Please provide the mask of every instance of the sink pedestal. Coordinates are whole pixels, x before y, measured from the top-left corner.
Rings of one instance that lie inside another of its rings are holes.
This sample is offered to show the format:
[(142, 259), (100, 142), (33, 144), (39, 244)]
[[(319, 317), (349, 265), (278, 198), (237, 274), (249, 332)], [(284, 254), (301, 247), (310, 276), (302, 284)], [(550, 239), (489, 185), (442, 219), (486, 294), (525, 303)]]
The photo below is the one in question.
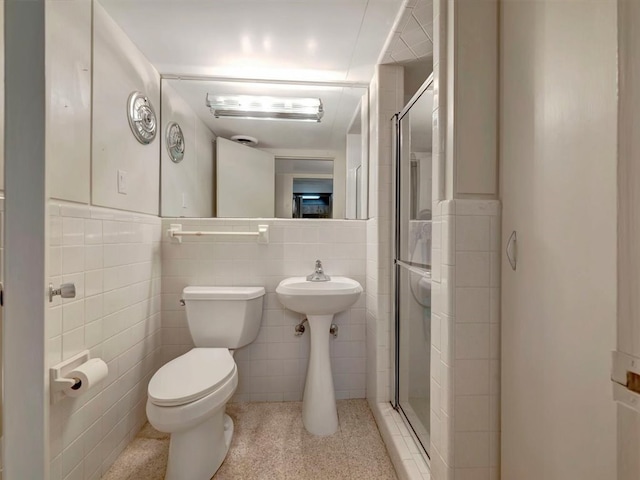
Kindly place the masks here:
[(356, 281), (347, 277), (334, 276), (328, 281), (307, 281), (306, 277), (292, 277), (282, 280), (276, 289), (276, 293), (280, 302), (288, 309), (306, 314), (309, 323), (311, 347), (303, 401), (303, 422), (306, 430), (315, 435), (331, 435), (338, 430), (338, 420), (329, 351), (329, 331), (334, 314), (346, 310), (355, 304), (363, 291), (362, 286)]
[(307, 315), (310, 331), (310, 353), (304, 393), (302, 415), (304, 425), (308, 432), (317, 435), (330, 435), (336, 432), (338, 428), (338, 420), (329, 352), (330, 327), (333, 319), (333, 314), (327, 315)]

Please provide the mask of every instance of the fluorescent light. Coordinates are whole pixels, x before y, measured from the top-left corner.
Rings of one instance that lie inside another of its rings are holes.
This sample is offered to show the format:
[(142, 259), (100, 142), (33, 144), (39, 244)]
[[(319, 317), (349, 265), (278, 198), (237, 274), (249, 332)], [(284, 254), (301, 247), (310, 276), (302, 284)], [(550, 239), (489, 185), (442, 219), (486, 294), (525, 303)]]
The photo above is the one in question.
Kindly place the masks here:
[(207, 94), (206, 103), (215, 117), (262, 119), (307, 121), (320, 122), (324, 112), (322, 102), (319, 98), (278, 97), (243, 95), (219, 95)]
[(320, 199), (320, 196), (318, 195), (302, 195), (302, 199), (307, 200), (315, 200)]

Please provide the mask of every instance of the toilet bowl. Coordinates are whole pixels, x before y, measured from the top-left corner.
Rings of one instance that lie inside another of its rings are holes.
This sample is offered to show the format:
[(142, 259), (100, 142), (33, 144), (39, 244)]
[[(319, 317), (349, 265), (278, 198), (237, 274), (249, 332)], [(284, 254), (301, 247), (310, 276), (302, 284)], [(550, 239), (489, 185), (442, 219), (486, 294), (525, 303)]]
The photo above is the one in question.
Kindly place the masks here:
[(146, 410), (149, 422), (157, 430), (171, 434), (166, 480), (208, 480), (215, 474), (227, 454), (233, 434), (233, 421), (225, 412), (225, 406), (238, 386), (238, 373), (231, 348), (238, 348), (252, 342), (257, 335), (262, 314), (263, 287), (187, 287), (183, 292), (190, 331), (196, 347), (166, 364), (155, 373), (149, 383)]
[(158, 430), (171, 434), (169, 461), (165, 479), (209, 479), (217, 470), (227, 454), (233, 432), (233, 421), (224, 413), (226, 404), (235, 391), (238, 381), (237, 369), (229, 350), (220, 348), (195, 348), (165, 365), (155, 374), (149, 384), (148, 391), (149, 396), (146, 409), (149, 422)]

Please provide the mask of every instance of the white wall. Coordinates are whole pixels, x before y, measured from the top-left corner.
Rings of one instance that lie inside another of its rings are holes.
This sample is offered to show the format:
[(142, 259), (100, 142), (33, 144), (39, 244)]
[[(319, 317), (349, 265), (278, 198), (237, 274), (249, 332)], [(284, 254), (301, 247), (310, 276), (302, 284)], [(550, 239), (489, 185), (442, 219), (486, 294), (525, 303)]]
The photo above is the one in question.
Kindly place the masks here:
[(216, 173), (217, 217), (254, 218), (272, 218), (275, 214), (275, 157), (270, 153), (219, 137), (216, 141)]
[(48, 1), (46, 5), (46, 27), (47, 117), (46, 131), (47, 147), (47, 181), (50, 197), (88, 204), (90, 199), (91, 123), (91, 83), (92, 79), (91, 66), (92, 55), (91, 46), (91, 0), (72, 0), (68, 1)]
[(345, 202), (346, 204), (346, 173), (347, 169), (346, 164), (346, 150), (338, 151), (333, 161), (334, 170), (333, 175), (333, 218), (341, 219), (346, 217)]
[[(446, 120), (447, 132), (446, 164), (447, 170), (447, 198), (479, 197), (496, 198), (498, 194), (497, 116), (498, 98), (498, 0), (463, 0), (459, 1), (447, 0), (448, 5), (446, 14), (447, 29), (433, 29), (446, 36), (447, 59), (435, 60), (441, 53), (434, 40), (434, 72), (437, 61), (444, 60), (440, 73), (446, 73), (446, 99), (448, 103)], [(444, 87), (444, 82), (440, 82), (440, 87)], [(438, 8), (436, 0), (433, 7)]]
[[(172, 86), (165, 82), (162, 89), (162, 123), (159, 130), (161, 149), (161, 216), (208, 217), (213, 216), (213, 203), (214, 179), (213, 167), (214, 145), (215, 136), (176, 91)], [(175, 164), (170, 158), (166, 148), (165, 132), (169, 122), (177, 122), (181, 127), (185, 141), (185, 151), (183, 160)]]
[[(241, 231), (256, 230), (258, 223), (270, 225), (270, 242), (266, 245), (257, 244), (252, 237), (185, 237), (182, 244), (173, 243), (167, 238), (162, 244), (162, 283), (163, 361), (167, 362), (193, 347), (187, 326), (184, 307), (179, 306), (182, 290), (189, 285), (258, 285), (266, 288), (261, 329), (255, 342), (237, 351), (234, 357), (239, 369), (239, 383), (234, 401), (301, 401), (309, 352), (309, 333), (299, 337), (294, 336), (294, 327), (305, 315), (283, 309), (274, 290), (285, 277), (306, 275), (312, 271), (316, 259), (321, 259), (328, 275), (346, 275), (365, 285), (365, 223), (360, 221), (291, 219), (283, 220), (163, 219), (163, 231), (172, 223), (182, 223), (184, 229), (208, 231)], [(339, 337), (330, 339), (332, 368), (337, 398), (365, 398), (365, 292), (351, 309), (336, 315), (334, 321), (339, 327)]]
[[(160, 141), (159, 136), (163, 134), (160, 128), (154, 141), (147, 145), (140, 144), (131, 133), (127, 118), (127, 101), (131, 92), (140, 90), (148, 97), (156, 112), (159, 123), (160, 93), (159, 74), (109, 16), (98, 2), (94, 2), (93, 96), (92, 155), (92, 204), (101, 206), (158, 215), (159, 209), (159, 173)], [(117, 170), (125, 170), (127, 178), (127, 194), (118, 193)]]
[(62, 300), (58, 297), (49, 305), (46, 320), (48, 333), (47, 366), (52, 366), (86, 349), (90, 350), (92, 357), (99, 357), (106, 361), (109, 368), (108, 378), (81, 397), (64, 399), (50, 407), (50, 480), (75, 479), (97, 480), (101, 477), (146, 421), (145, 407), (148, 381), (160, 365), (160, 218), (93, 207), (51, 203), (49, 207), (50, 218), (49, 280), (55, 285), (72, 281), (76, 287), (76, 298)]
[(345, 185), (346, 189), (345, 194), (345, 214), (347, 218), (354, 219), (356, 218), (357, 201), (362, 199), (356, 199), (356, 170), (362, 163), (362, 134), (347, 134), (346, 139), (346, 174)]
[[(640, 188), (639, 182), (640, 178), (640, 139), (638, 135), (637, 125), (640, 120), (640, 100), (638, 80), (640, 76), (640, 53), (639, 46), (640, 5), (637, 1), (618, 0), (618, 43), (619, 51), (618, 62), (619, 88), (618, 139), (619, 151), (618, 174), (618, 305), (617, 350), (640, 359), (640, 302), (637, 294), (640, 281), (640, 259), (638, 255), (638, 228), (640, 224), (640, 212), (637, 205), (637, 193)], [(640, 477), (640, 414), (620, 404), (617, 408), (618, 426), (618, 480), (634, 480)]]
[(4, 129), (5, 81), (5, 73), (4, 69), (5, 59), (4, 30), (4, 0), (0, 0), (0, 31), (3, 35), (0, 35), (0, 110), (3, 114), (0, 117), (0, 190), (4, 190), (4, 138), (5, 134)]
[[(196, 135), (195, 144), (197, 163), (196, 175), (199, 180), (195, 193), (193, 204), (197, 206), (198, 212), (213, 212), (215, 176), (215, 143), (215, 135), (200, 121), (196, 121)], [(199, 213), (198, 216), (208, 216)]]
[(518, 235), (518, 265), (515, 273), (502, 257), (502, 476), (506, 479), (569, 479), (596, 480), (616, 478), (616, 423), (610, 376), (611, 351), (615, 348), (616, 290), (616, 91), (616, 0), (564, 2), (549, 1), (501, 3), (501, 99), (500, 145), (501, 157), (501, 195), (503, 202), (503, 243), (515, 229)]
[[(48, 126), (47, 162), (51, 194), (71, 201), (92, 204), (82, 205), (56, 201), (50, 203), (49, 252), (48, 279), (55, 285), (65, 282), (76, 283), (77, 298), (61, 302), (59, 297), (49, 306), (46, 321), (48, 332), (46, 367), (51, 366), (86, 348), (109, 363), (109, 378), (85, 396), (74, 399), (68, 398), (50, 407), (49, 428), (50, 480), (99, 479), (144, 423), (147, 382), (160, 364), (160, 220), (157, 216), (159, 185), (159, 138), (145, 148), (132, 137), (126, 117), (126, 101), (131, 90), (148, 88), (155, 107), (159, 109), (159, 79), (155, 71), (95, 2), (94, 49), (91, 53), (91, 2), (84, 0), (47, 3)], [(117, 195), (116, 171), (119, 167), (128, 172), (128, 195)], [(92, 61), (93, 65), (93, 84), (88, 84), (85, 69)], [(89, 116), (91, 101), (93, 105), (93, 130)], [(103, 204), (116, 209), (98, 208), (94, 204)], [(130, 212), (151, 212), (152, 216)]]
[(275, 216), (278, 218), (291, 218), (292, 216), (293, 177), (293, 174), (275, 174)]
[(375, 404), (388, 402), (393, 398), (392, 387), (392, 334), (393, 324), (391, 315), (393, 298), (391, 281), (392, 269), (392, 196), (393, 133), (395, 128), (392, 122), (392, 116), (402, 109), (402, 95), (404, 80), (402, 66), (378, 65), (369, 89), (369, 159), (369, 219), (367, 223), (367, 372), (367, 397), (372, 408), (376, 414)]

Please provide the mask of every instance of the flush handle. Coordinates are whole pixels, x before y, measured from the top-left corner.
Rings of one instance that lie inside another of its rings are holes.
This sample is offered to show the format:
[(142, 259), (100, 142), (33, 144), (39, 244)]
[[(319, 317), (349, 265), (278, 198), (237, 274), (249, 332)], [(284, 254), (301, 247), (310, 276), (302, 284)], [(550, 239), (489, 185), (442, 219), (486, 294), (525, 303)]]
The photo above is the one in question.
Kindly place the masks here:
[(49, 283), (49, 303), (53, 302), (53, 297), (58, 295), (62, 298), (76, 298), (76, 289), (75, 284), (71, 283), (65, 283), (61, 285), (58, 289), (54, 289), (53, 284)]

